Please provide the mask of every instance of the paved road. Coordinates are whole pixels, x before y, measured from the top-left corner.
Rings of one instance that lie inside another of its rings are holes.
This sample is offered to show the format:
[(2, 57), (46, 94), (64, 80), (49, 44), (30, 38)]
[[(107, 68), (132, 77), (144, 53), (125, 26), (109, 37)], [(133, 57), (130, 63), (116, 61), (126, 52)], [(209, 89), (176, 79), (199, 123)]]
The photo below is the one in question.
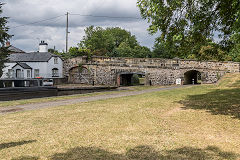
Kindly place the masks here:
[(23, 111), (32, 110), (44, 108), (60, 106), (64, 105), (68, 105), (85, 102), (95, 101), (121, 97), (137, 95), (154, 92), (158, 91), (171, 90), (179, 88), (187, 87), (189, 86), (171, 86), (173, 87), (159, 88), (150, 89), (139, 91), (135, 91), (121, 92), (112, 94), (92, 96), (86, 97), (81, 97), (79, 98), (55, 101), (46, 102), (30, 104), (20, 105), (12, 107), (4, 107), (0, 108), (0, 114), (7, 114), (9, 113)]

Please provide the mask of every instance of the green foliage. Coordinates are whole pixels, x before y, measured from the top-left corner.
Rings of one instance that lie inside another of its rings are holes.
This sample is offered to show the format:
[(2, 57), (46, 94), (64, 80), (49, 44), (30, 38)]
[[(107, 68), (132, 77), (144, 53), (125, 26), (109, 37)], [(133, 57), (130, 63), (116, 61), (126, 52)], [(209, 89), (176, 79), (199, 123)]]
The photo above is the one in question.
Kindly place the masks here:
[(223, 51), (217, 46), (213, 44), (212, 45), (202, 46), (199, 52), (199, 56), (198, 58), (199, 60), (203, 60), (208, 61), (208, 60), (223, 61), (229, 60), (230, 62), (231, 58), (232, 57), (230, 57)]
[(175, 49), (170, 47), (168, 48), (167, 44), (163, 42), (164, 43), (155, 43), (153, 50), (153, 54), (152, 57), (155, 58), (163, 58), (170, 59), (175, 57), (175, 53), (177, 52), (171, 51), (171, 50)]
[(232, 43), (233, 44), (231, 49), (229, 53), (229, 56), (231, 56), (233, 61), (240, 62), (240, 33), (232, 35), (231, 39), (230, 39)]
[(55, 49), (49, 48), (48, 51), (49, 52), (59, 56), (64, 59), (70, 58), (71, 56), (70, 57), (68, 53), (67, 55), (64, 51), (60, 52), (59, 51)]
[[(154, 56), (173, 57), (185, 58), (192, 57), (202, 57), (198, 55), (203, 46), (208, 45), (209, 41), (213, 41), (214, 35), (218, 34), (222, 50), (228, 52), (231, 48), (230, 37), (234, 34), (240, 32), (240, 23), (239, 19), (240, 15), (240, 0), (233, 0), (229, 1), (223, 0), (176, 0), (172, 1), (168, 0), (164, 1), (165, 0), (138, 0), (138, 6), (140, 9), (141, 14), (143, 18), (148, 19), (148, 21), (151, 25), (149, 27), (149, 31), (153, 34), (160, 31), (161, 35), (157, 40), (157, 43), (159, 46), (155, 46), (155, 49), (160, 51), (160, 53)], [(160, 50), (159, 45), (164, 47)]]
[(137, 74), (133, 74), (132, 79), (132, 84), (135, 85), (139, 85), (140, 84), (140, 80), (138, 75)]
[(85, 56), (90, 57), (92, 53), (91, 52), (90, 50), (85, 48), (72, 47), (70, 48), (68, 53), (63, 52), (65, 51), (60, 52), (56, 50), (52, 49), (48, 49), (48, 52), (52, 53), (56, 55), (58, 55), (64, 59), (72, 58), (80, 56)]
[[(4, 64), (7, 60), (8, 52), (7, 48), (5, 47), (4, 46), (6, 42), (11, 36), (7, 33), (9, 28), (6, 26), (8, 17), (4, 17), (0, 16), (0, 44), (1, 44), (0, 49), (0, 77), (1, 77), (3, 73), (2, 69), (4, 68)], [(2, 7), (3, 3), (0, 2), (0, 15), (2, 14)]]
[[(79, 46), (78, 48), (74, 47), (69, 51), (71, 56), (80, 56), (88, 54), (87, 55), (89, 56), (94, 55), (99, 56), (120, 57), (147, 57), (151, 54), (151, 50), (146, 47), (140, 46), (136, 39), (136, 37), (129, 32), (125, 30), (118, 27), (113, 28), (109, 28), (103, 29), (102, 27), (98, 27), (90, 26), (85, 29), (85, 35), (82, 41), (78, 44)], [(80, 54), (79, 48), (81, 49), (81, 53)]]
[(69, 53), (68, 53), (70, 57), (72, 57), (85, 56), (90, 57), (91, 56), (91, 52), (90, 49), (82, 48), (75, 47), (71, 47), (69, 50)]
[(148, 48), (144, 46), (137, 45), (132, 48), (128, 43), (124, 42), (122, 43), (121, 43), (119, 47), (115, 49), (113, 53), (114, 53), (114, 55), (110, 55), (110, 56), (121, 57), (129, 57), (140, 58), (144, 58), (151, 57), (151, 50)]
[(9, 51), (7, 50), (8, 49), (2, 46), (0, 49), (0, 78), (2, 76), (3, 72), (2, 68), (3, 69), (5, 67), (4, 64), (7, 60), (7, 58)]
[(54, 54), (55, 50), (56, 49), (49, 48), (48, 51), (49, 52)]
[(148, 58), (149, 56), (149, 59), (152, 55), (151, 50), (147, 47), (138, 45), (134, 47), (133, 52), (133, 57), (138, 58)]
[(78, 66), (79, 73), (80, 72), (82, 72), (83, 68), (83, 64), (79, 63)]
[(232, 57), (232, 60), (238, 62), (240, 62), (240, 44), (235, 44), (233, 48), (231, 50), (229, 54), (230, 57)]
[(116, 48), (116, 51), (117, 55), (115, 56), (120, 57), (133, 57), (133, 51), (132, 53), (133, 50), (130, 46), (130, 45), (125, 42), (123, 42), (123, 44), (122, 42), (118, 48)]

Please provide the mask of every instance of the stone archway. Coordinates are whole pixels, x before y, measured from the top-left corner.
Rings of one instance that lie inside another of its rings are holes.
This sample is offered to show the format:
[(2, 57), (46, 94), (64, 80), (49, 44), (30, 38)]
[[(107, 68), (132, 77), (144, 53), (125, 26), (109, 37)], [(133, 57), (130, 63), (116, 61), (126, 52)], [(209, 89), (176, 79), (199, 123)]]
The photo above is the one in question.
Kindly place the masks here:
[(77, 67), (74, 67), (69, 70), (69, 76), (68, 81), (69, 83), (78, 84), (92, 84), (93, 82), (93, 78), (90, 71), (85, 67), (82, 66), (80, 69), (77, 65)]
[[(146, 79), (145, 78), (145, 73), (139, 72), (120, 72), (122, 73), (118, 73), (117, 76), (117, 85), (120, 86), (128, 86), (141, 85), (142, 82), (141, 81), (142, 78)], [(138, 82), (136, 81), (138, 78)], [(144, 84), (146, 83), (144, 82), (143, 82)]]
[(190, 70), (184, 73), (184, 85), (193, 84), (201, 84), (202, 79), (201, 72), (196, 70)]

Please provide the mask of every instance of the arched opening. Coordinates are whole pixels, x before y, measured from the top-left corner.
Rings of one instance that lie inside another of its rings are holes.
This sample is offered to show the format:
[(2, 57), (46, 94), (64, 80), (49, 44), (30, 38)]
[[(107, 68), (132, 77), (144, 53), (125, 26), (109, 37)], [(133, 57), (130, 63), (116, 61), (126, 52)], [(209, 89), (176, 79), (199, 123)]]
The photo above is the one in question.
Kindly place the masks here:
[(129, 86), (133, 85), (132, 80), (133, 74), (121, 74), (120, 77), (120, 86)]
[(74, 67), (69, 70), (69, 77), (68, 81), (69, 83), (78, 84), (92, 84), (93, 82), (93, 77), (92, 77), (90, 72), (87, 68), (82, 66), (83, 67), (77, 67), (79, 66), (75, 67)]
[(118, 83), (117, 81), (118, 86), (129, 86), (144, 85), (145, 83), (145, 75), (141, 73), (121, 73), (120, 75), (119, 73), (118, 79)]
[(201, 84), (201, 73), (199, 71), (195, 70), (191, 70), (184, 73), (184, 83), (185, 85), (192, 84)]

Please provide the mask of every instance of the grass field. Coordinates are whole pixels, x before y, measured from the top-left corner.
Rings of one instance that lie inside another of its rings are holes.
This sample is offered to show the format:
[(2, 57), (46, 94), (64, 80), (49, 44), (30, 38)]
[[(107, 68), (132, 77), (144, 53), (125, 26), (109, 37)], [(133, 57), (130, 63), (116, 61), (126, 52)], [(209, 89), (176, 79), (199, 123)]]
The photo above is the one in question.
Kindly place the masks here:
[(218, 85), (205, 85), (173, 90), (149, 93), (141, 95), (98, 101), (58, 107), (3, 115), (0, 118), (0, 159), (30, 160), (43, 159), (57, 160), (94, 159), (143, 159), (165, 159), (180, 160), (184, 159), (193, 160), (230, 159), (234, 160), (240, 159), (240, 74), (227, 75)]

